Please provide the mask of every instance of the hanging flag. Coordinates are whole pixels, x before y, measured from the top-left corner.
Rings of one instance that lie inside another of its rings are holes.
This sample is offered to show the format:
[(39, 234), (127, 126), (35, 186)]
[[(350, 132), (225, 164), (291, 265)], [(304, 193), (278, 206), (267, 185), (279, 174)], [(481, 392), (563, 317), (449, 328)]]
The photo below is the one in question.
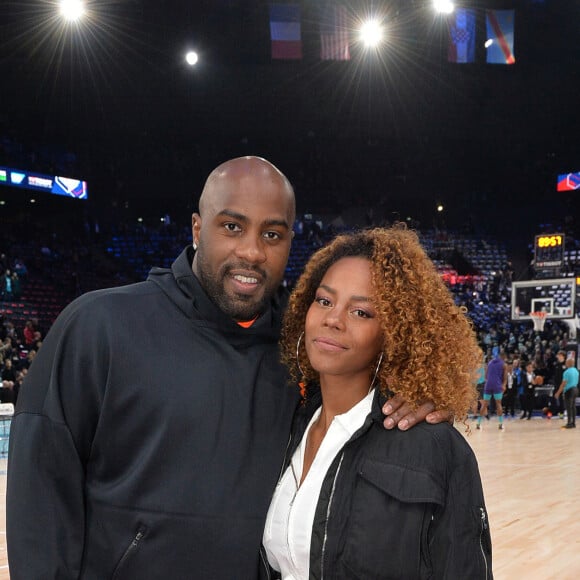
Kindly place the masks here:
[(349, 38), (348, 27), (348, 14), (345, 6), (328, 0), (321, 9), (320, 30), (320, 37), (321, 49), (320, 54), (322, 60), (350, 60)]
[(462, 63), (471, 63), (475, 61), (476, 20), (476, 13), (474, 9), (457, 8), (450, 17), (448, 57), (449, 62)]
[(270, 25), (272, 58), (289, 60), (302, 58), (302, 47), (300, 17), (300, 6), (296, 4), (272, 4), (270, 7)]
[(486, 10), (486, 20), (487, 38), (486, 42), (487, 56), (487, 63), (500, 64), (515, 64), (514, 47), (514, 28), (515, 10)]

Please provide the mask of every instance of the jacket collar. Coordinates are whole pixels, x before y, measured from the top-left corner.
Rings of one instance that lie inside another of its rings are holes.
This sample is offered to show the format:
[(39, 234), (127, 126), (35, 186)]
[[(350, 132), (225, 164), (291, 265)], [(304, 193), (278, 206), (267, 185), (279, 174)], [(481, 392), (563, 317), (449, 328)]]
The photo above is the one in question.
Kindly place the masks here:
[[(300, 442), (308, 424), (316, 411), (322, 403), (322, 399), (320, 387), (318, 383), (312, 383), (308, 385), (307, 396), (305, 403), (299, 408), (295, 414), (292, 430), (291, 444), (288, 447), (284, 464), (286, 466)], [(389, 397), (384, 395), (376, 388), (372, 403), (371, 410), (364, 423), (353, 435), (347, 443), (347, 444), (361, 436), (375, 423), (381, 425), (384, 419), (382, 408)]]

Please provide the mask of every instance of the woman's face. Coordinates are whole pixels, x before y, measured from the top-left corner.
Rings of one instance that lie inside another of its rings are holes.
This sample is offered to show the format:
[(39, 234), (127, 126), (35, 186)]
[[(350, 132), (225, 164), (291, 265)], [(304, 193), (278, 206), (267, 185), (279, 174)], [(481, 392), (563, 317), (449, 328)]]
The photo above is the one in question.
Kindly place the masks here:
[(341, 375), (355, 377), (365, 376), (370, 383), (371, 368), (375, 365), (382, 346), (383, 338), (375, 307), (371, 301), (372, 291), (370, 263), (366, 258), (348, 257), (339, 260), (327, 270), (316, 293), (314, 301), (307, 312), (305, 324), (305, 347), (312, 366), (320, 375)]

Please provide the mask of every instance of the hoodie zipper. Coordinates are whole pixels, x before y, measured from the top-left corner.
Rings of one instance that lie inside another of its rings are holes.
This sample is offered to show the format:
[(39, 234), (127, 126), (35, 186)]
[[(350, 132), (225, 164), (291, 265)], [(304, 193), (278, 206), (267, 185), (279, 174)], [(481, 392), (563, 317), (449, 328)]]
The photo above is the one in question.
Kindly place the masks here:
[(480, 507), (481, 526), (480, 539), (480, 548), (485, 565), (485, 572), (486, 570), (485, 578), (488, 579), (488, 564), (483, 545), (483, 535), (488, 528), (487, 522), (487, 518), (486, 513), (483, 507)]
[(337, 479), (339, 474), (342, 463), (344, 456), (344, 451), (342, 451), (339, 463), (334, 478), (331, 492), (327, 508), (324, 535), (321, 553), (321, 580), (323, 580), (324, 576), (324, 567), (325, 553), (328, 535), (328, 524), (330, 513), (335, 491)]
[(119, 573), (122, 569), (124, 564), (131, 555), (138, 547), (139, 544), (145, 533), (146, 528), (142, 527), (138, 531), (131, 543), (128, 547), (119, 561), (116, 567), (113, 575), (112, 580), (114, 580), (119, 577)]

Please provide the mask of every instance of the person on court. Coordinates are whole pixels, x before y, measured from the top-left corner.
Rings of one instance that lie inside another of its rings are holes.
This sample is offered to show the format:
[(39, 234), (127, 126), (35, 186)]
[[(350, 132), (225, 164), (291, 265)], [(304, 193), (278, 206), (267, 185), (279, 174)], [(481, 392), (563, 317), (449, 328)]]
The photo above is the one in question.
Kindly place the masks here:
[[(287, 385), (287, 374), (279, 359), (278, 341), (287, 295), (281, 285), (291, 245), (295, 208), (294, 192), (287, 178), (272, 164), (255, 156), (226, 161), (209, 175), (199, 201), (199, 212), (192, 215), (193, 246), (186, 248), (169, 269), (153, 268), (145, 282), (88, 293), (70, 304), (51, 327), (23, 385), (12, 424), (7, 481), (7, 543), (11, 580), (133, 580), (210, 580), (252, 580), (258, 576), (260, 543), (269, 502), (281, 467), (293, 415), (300, 396)], [(434, 406), (427, 403), (414, 411), (397, 399), (389, 401), (387, 425), (407, 428), (424, 419)], [(427, 418), (434, 423), (447, 419), (449, 414), (440, 410)]]
[(565, 362), (565, 370), (563, 374), (562, 382), (559, 386), (558, 390), (554, 396), (558, 398), (563, 391), (564, 395), (565, 404), (567, 415), (567, 424), (561, 428), (570, 429), (576, 428), (576, 399), (578, 396), (579, 372), (575, 366), (573, 357), (568, 357)]
[(496, 413), (498, 417), (500, 430), (504, 430), (503, 421), (502, 399), (506, 389), (507, 381), (507, 366), (505, 362), (505, 353), (499, 351), (494, 358), (489, 362), (486, 368), (486, 377), (479, 416), (477, 422), (476, 429), (481, 429), (482, 418), (487, 416), (489, 401), (494, 397), (496, 408)]

